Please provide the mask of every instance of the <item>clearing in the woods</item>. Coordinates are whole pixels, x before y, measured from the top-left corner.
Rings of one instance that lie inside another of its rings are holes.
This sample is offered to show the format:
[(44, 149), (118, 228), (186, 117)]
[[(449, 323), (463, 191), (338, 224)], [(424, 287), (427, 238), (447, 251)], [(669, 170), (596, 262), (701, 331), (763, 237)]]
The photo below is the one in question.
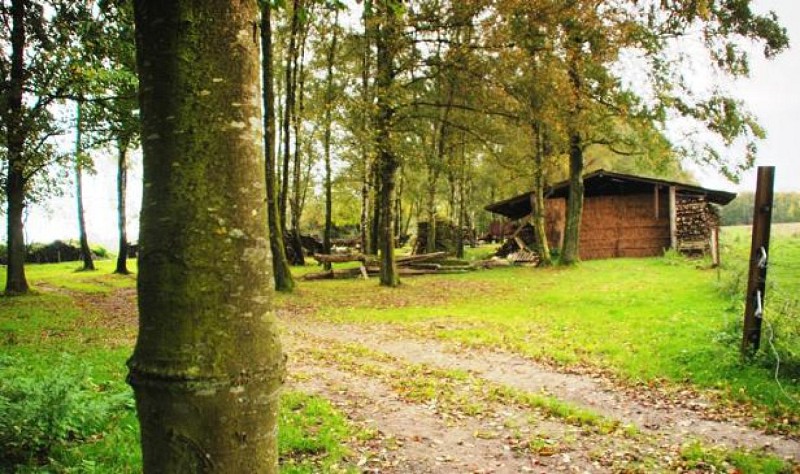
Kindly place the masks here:
[[(800, 337), (795, 326), (780, 319), (797, 314), (800, 227), (780, 226), (773, 233), (769, 320), (775, 333), (774, 347), (782, 357), (778, 384), (774, 378), (775, 362), (766, 332), (762, 355), (745, 365), (738, 354), (744, 264), (747, 258), (747, 229), (726, 229), (722, 270), (677, 257), (591, 261), (569, 269), (498, 268), (470, 273), (406, 278), (399, 289), (379, 288), (375, 279), (301, 282), (297, 293), (275, 296), (290, 368), (281, 413), (280, 447), (283, 472), (486, 472), (797, 472), (800, 464)], [(135, 278), (110, 275), (111, 262), (102, 262), (97, 273), (73, 273), (74, 263), (30, 267), (38, 295), (0, 300), (0, 440), (5, 447), (0, 469), (21, 472), (139, 472), (137, 426), (124, 369), (136, 332)]]

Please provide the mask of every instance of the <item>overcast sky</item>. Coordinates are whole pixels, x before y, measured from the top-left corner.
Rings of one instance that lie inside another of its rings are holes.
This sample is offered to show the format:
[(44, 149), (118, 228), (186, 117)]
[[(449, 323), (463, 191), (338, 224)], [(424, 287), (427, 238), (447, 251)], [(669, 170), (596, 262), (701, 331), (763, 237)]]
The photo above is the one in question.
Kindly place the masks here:
[[(760, 143), (757, 164), (776, 166), (776, 191), (800, 191), (800, 147), (798, 143), (800, 136), (800, 74), (800, 2), (793, 0), (755, 0), (754, 9), (760, 12), (772, 10), (778, 14), (781, 24), (788, 29), (790, 40), (790, 49), (772, 60), (767, 60), (755, 55), (751, 58), (751, 78), (737, 82), (735, 92), (758, 118), (768, 135), (766, 140)], [(737, 191), (755, 190), (755, 170), (751, 170), (743, 178), (738, 186), (713, 173), (695, 172), (703, 186)]]
[[(791, 47), (787, 52), (770, 61), (754, 55), (751, 60), (751, 78), (737, 83), (735, 91), (756, 115), (769, 135), (760, 145), (757, 165), (776, 165), (776, 191), (800, 191), (800, 139), (800, 35), (800, 2), (789, 0), (756, 0), (753, 7), (758, 11), (774, 10), (789, 32)], [(116, 249), (116, 202), (114, 157), (97, 156), (98, 175), (85, 178), (85, 203), (90, 241), (101, 243), (111, 249)], [(78, 233), (74, 199), (71, 195), (58, 199), (53, 199), (45, 208), (41, 206), (31, 207), (26, 223), (27, 242), (49, 242), (55, 239), (75, 239)], [(141, 197), (141, 181), (140, 160), (136, 160), (129, 181), (129, 234), (134, 241), (137, 237), (139, 208)], [(755, 171), (748, 172), (737, 186), (719, 175), (692, 167), (703, 186), (734, 191), (754, 190), (755, 185)], [(5, 241), (5, 225), (0, 233)]]

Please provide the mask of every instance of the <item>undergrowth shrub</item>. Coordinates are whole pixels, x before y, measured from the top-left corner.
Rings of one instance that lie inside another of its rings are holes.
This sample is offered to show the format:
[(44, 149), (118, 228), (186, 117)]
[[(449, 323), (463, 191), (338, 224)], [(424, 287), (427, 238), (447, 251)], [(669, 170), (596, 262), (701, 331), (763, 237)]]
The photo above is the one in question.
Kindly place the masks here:
[(42, 465), (50, 463), (50, 455), (59, 448), (100, 436), (115, 416), (128, 409), (133, 410), (133, 400), (129, 391), (106, 385), (98, 385), (87, 375), (87, 369), (66, 356), (59, 366), (51, 365), (41, 374), (38, 370), (26, 371), (26, 361), (6, 356), (0, 356), (0, 444), (3, 448), (0, 454), (0, 472), (14, 472), (18, 465)]
[[(772, 280), (768, 279), (762, 328), (761, 345), (755, 360), (765, 366), (774, 367), (780, 359), (780, 376), (796, 379), (800, 376), (800, 299), (779, 289)], [(725, 268), (718, 281), (718, 290), (724, 296), (730, 299), (732, 318), (727, 321), (722, 331), (716, 338), (718, 342), (738, 348), (741, 343), (748, 275), (746, 265), (740, 264)]]

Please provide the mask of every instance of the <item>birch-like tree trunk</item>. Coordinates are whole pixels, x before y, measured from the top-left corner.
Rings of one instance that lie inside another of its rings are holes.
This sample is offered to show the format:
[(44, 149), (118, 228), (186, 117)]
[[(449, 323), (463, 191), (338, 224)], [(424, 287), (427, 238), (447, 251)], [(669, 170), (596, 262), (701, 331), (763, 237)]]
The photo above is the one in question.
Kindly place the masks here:
[(134, 389), (140, 423), (144, 473), (274, 473), (278, 472), (276, 442), (278, 395), (285, 364), (272, 307), (272, 277), (267, 227), (262, 125), (258, 20), (259, 8), (256, 0), (227, 1), (201, 0), (170, 2), (159, 0), (135, 0), (135, 11), (144, 165), (138, 285), (139, 333), (133, 355), (129, 361), (129, 382)]
[(117, 167), (117, 211), (118, 223), (119, 245), (118, 254), (114, 273), (119, 274), (128, 274), (130, 273), (127, 267), (127, 262), (129, 250), (129, 243), (127, 237), (126, 212), (127, 174), (127, 153), (129, 145), (125, 139), (117, 139), (118, 160)]
[[(326, 68), (325, 120), (324, 143), (325, 177), (325, 224), (323, 236), (323, 243), (324, 251), (327, 255), (331, 253), (332, 213), (332, 181), (331, 148), (332, 128), (333, 123), (332, 114), (334, 95), (334, 82), (333, 72), (336, 55), (338, 38), (338, 9), (333, 12), (332, 33), (332, 37), (326, 60)], [(324, 265), (326, 270), (331, 270), (331, 265), (329, 262)]]
[(83, 199), (83, 177), (82, 122), (82, 103), (78, 99), (77, 104), (76, 129), (75, 160), (76, 198), (78, 225), (79, 225), (79, 242), (83, 264), (82, 271), (94, 271), (95, 267), (92, 256), (92, 252), (89, 245), (85, 219), (85, 213)]
[(276, 181), (277, 171), (275, 103), (273, 50), (271, 9), (271, 2), (266, 1), (262, 3), (261, 14), (262, 77), (264, 93), (263, 97), (264, 119), (265, 178), (267, 197), (267, 208), (269, 235), (274, 273), (275, 290), (283, 292), (292, 292), (295, 286), (286, 254), (284, 243), (284, 228), (282, 224), (278, 196), (278, 187)]

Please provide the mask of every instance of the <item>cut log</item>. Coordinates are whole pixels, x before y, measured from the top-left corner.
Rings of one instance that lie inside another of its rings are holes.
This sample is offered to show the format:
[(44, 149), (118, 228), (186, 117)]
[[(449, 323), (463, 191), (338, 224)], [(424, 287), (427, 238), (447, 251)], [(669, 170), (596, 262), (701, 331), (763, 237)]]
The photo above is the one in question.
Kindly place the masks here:
[(401, 266), (407, 265), (414, 262), (421, 262), (445, 257), (447, 255), (446, 252), (435, 252), (433, 253), (407, 256), (405, 257), (396, 258), (396, 265)]

